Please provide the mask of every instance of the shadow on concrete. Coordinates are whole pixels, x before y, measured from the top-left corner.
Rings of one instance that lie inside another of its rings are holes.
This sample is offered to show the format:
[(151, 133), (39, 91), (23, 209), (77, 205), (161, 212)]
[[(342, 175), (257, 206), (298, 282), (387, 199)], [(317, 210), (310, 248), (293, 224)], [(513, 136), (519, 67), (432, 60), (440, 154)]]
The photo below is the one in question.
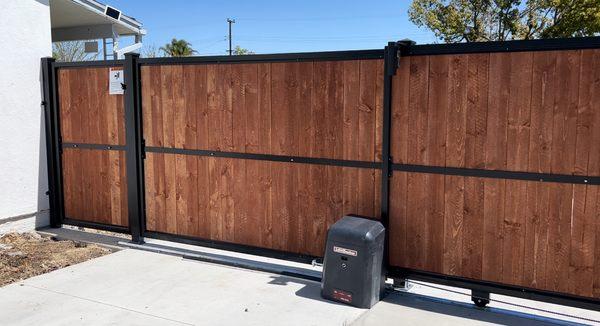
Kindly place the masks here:
[(288, 283), (293, 283), (302, 285), (302, 288), (295, 292), (296, 295), (300, 297), (314, 300), (329, 304), (338, 305), (344, 305), (344, 304), (337, 302), (325, 299), (321, 297), (321, 284), (317, 282), (306, 280), (300, 278), (296, 278), (278, 275), (274, 275), (270, 277), (269, 284), (282, 285), (284, 286), (290, 284)]
[[(520, 325), (585, 325), (552, 318), (539, 316), (522, 312), (496, 308), (478, 308), (471, 304), (411, 293), (394, 291), (387, 296), (383, 301), (388, 304), (386, 310), (394, 309), (393, 305), (401, 306), (407, 308), (442, 315), (452, 316), (475, 321), (503, 325), (515, 326)], [(373, 313), (382, 308), (376, 305), (373, 309)], [(393, 312), (388, 312), (388, 314), (393, 314)], [(369, 323), (364, 324), (369, 326)]]

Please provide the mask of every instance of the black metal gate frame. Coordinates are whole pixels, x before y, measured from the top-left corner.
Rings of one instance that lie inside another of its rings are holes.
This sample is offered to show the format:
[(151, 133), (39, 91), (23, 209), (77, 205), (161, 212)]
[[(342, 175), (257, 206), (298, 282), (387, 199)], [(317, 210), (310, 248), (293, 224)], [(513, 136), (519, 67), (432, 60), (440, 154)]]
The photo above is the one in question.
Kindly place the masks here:
[[(392, 82), (398, 66), (405, 56), (506, 52), (591, 49), (600, 48), (600, 37), (580, 38), (474, 43), (428, 45), (414, 45), (409, 42), (391, 42), (382, 50), (343, 51), (240, 56), (187, 57), (175, 58), (150, 58), (142, 59), (136, 54), (127, 54), (125, 60), (64, 63), (57, 63), (51, 58), (42, 58), (42, 74), (44, 82), (42, 104), (45, 116), (46, 143), (49, 177), (50, 214), (52, 227), (59, 227), (63, 224), (81, 226), (131, 234), (133, 243), (143, 243), (143, 238), (147, 237), (302, 262), (309, 262), (319, 257), (207, 239), (150, 231), (145, 228), (144, 161), (146, 152), (207, 156), (307, 164), (315, 164), (375, 169), (381, 170), (381, 220), (387, 230), (389, 223), (389, 179), (395, 171), (475, 177), (576, 184), (600, 185), (600, 177), (493, 170), (400, 164), (394, 163), (390, 154), (391, 124)], [(305, 157), (155, 147), (146, 147), (143, 137), (140, 67), (144, 65), (168, 65), (273, 62), (329, 61), (334, 60), (365, 60), (370, 59), (384, 59), (382, 161), (377, 162), (342, 160)], [(126, 146), (100, 144), (63, 143), (61, 139), (57, 84), (57, 69), (64, 68), (112, 67), (123, 66), (125, 71), (125, 112)], [(75, 220), (65, 216), (62, 177), (61, 148), (78, 148), (100, 150), (125, 150), (127, 172), (129, 227), (125, 227)], [(386, 268), (388, 277), (419, 280), (469, 289), (480, 292), (500, 294), (600, 311), (600, 300), (596, 299), (447, 275), (412, 269), (390, 266), (388, 257), (389, 237), (386, 237)]]

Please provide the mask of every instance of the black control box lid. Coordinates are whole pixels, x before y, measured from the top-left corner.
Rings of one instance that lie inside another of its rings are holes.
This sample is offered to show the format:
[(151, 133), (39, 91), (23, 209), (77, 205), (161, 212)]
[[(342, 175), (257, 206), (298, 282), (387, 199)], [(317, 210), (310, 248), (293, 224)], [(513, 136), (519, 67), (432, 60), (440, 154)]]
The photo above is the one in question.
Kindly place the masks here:
[(364, 245), (378, 241), (384, 234), (385, 230), (384, 226), (379, 221), (353, 216), (345, 216), (338, 221), (330, 228), (328, 236), (329, 239), (335, 241), (341, 241), (347, 243), (352, 243)]

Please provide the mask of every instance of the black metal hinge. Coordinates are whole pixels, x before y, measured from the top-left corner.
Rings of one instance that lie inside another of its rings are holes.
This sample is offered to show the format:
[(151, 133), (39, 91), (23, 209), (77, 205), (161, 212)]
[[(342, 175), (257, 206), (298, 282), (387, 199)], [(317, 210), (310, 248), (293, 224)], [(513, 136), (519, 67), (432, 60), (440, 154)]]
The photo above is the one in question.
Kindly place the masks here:
[(393, 164), (393, 158), (394, 157), (390, 156), (388, 158), (388, 163), (390, 168), (388, 170), (388, 178), (391, 178), (393, 173), (393, 169), (391, 168)]

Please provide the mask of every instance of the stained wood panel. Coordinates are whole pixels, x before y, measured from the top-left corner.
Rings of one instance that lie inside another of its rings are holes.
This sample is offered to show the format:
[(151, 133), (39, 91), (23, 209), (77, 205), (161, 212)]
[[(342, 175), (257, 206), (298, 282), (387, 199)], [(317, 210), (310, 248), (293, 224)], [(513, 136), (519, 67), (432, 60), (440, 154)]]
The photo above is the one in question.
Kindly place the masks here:
[[(600, 103), (600, 50), (580, 50), (404, 57), (393, 81), (392, 108), (392, 155), (395, 163), (562, 174), (599, 176), (600, 160)], [(598, 186), (542, 183), (526, 181), (394, 172), (390, 192), (390, 258), (393, 265), (458, 276), (578, 295), (600, 297), (599, 258), (598, 221), (600, 214)]]
[[(525, 181), (487, 179), (455, 176), (445, 176), (399, 172), (395, 172), (391, 182), (392, 201), (404, 201), (408, 209), (393, 203), (390, 213), (392, 220), (404, 221), (400, 226), (395, 221), (390, 225), (391, 265), (508, 284), (586, 296), (598, 296), (599, 281), (595, 274), (600, 266), (596, 255), (600, 198), (597, 186), (541, 183)], [(460, 196), (433, 197), (422, 194), (437, 192), (437, 184), (430, 182), (432, 178), (442, 178), (446, 194), (453, 191), (458, 183), (468, 185)], [(523, 195), (524, 205), (521, 210), (509, 209), (512, 194), (520, 192), (523, 187), (526, 191)], [(435, 204), (431, 200), (436, 200), (442, 205), (446, 200), (445, 213), (435, 221), (428, 219)], [(527, 237), (514, 235), (519, 227)], [(459, 226), (467, 226), (472, 230), (467, 233)], [(483, 184), (483, 189), (471, 187), (479, 183)], [(474, 224), (475, 215), (479, 221)]]
[[(379, 170), (250, 160), (153, 153), (148, 153), (146, 161), (146, 217), (148, 230), (212, 239), (318, 256), (322, 256), (327, 228), (346, 214), (359, 214), (367, 216), (378, 216), (380, 208), (379, 192), (372, 191), (381, 182)], [(369, 179), (371, 186), (347, 191), (348, 183), (358, 178)], [(172, 173), (163, 173), (162, 168), (167, 166), (167, 161), (182, 162), (174, 165)], [(173, 209), (165, 203), (175, 197)], [(195, 177), (181, 179), (182, 172)], [(171, 192), (169, 186), (176, 185)], [(197, 193), (189, 189), (198, 189)]]
[(110, 95), (108, 90), (109, 86), (109, 68), (62, 68), (58, 70), (58, 100), (62, 138), (63, 142), (121, 145), (125, 145), (124, 116), (124, 110), (123, 95)]
[(127, 190), (125, 160), (125, 153), (121, 151), (110, 150), (98, 150), (76, 149), (68, 148), (64, 150), (62, 159), (63, 165), (63, 180), (65, 204), (65, 216), (68, 218), (99, 223), (124, 226), (128, 226), (127, 203)]
[(141, 70), (142, 86), (142, 104), (144, 120), (144, 136), (147, 146), (168, 147), (250, 153), (255, 153), (369, 161), (381, 161), (382, 105), (383, 101), (382, 80), (383, 60), (354, 60), (349, 61), (327, 61), (271, 63), (143, 66)]
[[(453, 55), (415, 56), (404, 58), (393, 81), (392, 112), (392, 135), (391, 152), (395, 162), (402, 163), (545, 173), (599, 176), (600, 156), (600, 111), (597, 99), (600, 92), (600, 50), (571, 50), (567, 51), (548, 51)], [(446, 139), (438, 138), (437, 133), (444, 133), (444, 122), (449, 128)]]
[[(62, 171), (64, 190), (65, 214), (67, 218), (105, 224), (127, 226), (127, 195), (125, 161), (125, 152), (117, 150), (100, 150), (73, 148), (63, 150), (62, 161)], [(62, 142), (111, 145), (125, 145), (125, 140), (123, 95), (109, 95), (109, 67), (98, 68), (59, 68), (58, 73), (58, 99)]]

